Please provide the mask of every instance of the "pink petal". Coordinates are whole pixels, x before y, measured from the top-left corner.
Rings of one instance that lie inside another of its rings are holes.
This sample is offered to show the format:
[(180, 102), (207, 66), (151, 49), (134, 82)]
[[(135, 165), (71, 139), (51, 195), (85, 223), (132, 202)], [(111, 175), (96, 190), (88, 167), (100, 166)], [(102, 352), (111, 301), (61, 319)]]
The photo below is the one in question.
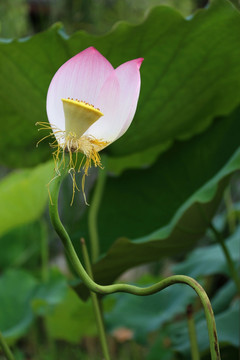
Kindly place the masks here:
[(127, 129), (130, 125), (135, 113), (140, 89), (140, 74), (139, 70), (143, 59), (139, 58), (125, 63), (118, 67), (109, 77), (104, 84), (97, 100), (97, 105), (104, 114), (98, 121), (89, 128), (85, 134), (91, 135), (98, 139), (101, 139), (105, 141), (112, 142), (121, 136)]
[(62, 130), (65, 130), (65, 124), (63, 108), (61, 98), (72, 98), (82, 100), (94, 105), (105, 80), (113, 72), (113, 68), (106, 58), (99, 53), (94, 47), (90, 47), (73, 57), (61, 66), (54, 76), (49, 87), (47, 97), (47, 111), (49, 122), (53, 125)]
[(140, 79), (140, 69), (143, 59), (144, 58), (140, 58), (133, 60), (129, 61), (121, 65), (115, 70), (115, 75), (116, 73), (120, 86), (120, 112), (118, 117), (119, 125), (119, 132), (115, 140), (124, 134), (130, 125), (133, 119), (136, 109), (139, 96), (141, 80)]
[(117, 77), (114, 70), (103, 85), (101, 89), (98, 97), (96, 101), (96, 105), (104, 115), (86, 131), (84, 135), (91, 135), (97, 139), (106, 141), (110, 143), (115, 140), (116, 137), (119, 132), (119, 124), (118, 120), (120, 99), (120, 86)]

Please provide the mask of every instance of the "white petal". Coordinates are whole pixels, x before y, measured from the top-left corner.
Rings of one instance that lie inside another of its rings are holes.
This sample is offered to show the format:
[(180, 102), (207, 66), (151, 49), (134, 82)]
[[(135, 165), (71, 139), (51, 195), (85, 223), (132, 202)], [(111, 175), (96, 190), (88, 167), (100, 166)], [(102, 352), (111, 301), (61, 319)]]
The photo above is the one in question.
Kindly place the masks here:
[(125, 63), (118, 67), (110, 76), (103, 85), (96, 103), (104, 115), (94, 124), (89, 128), (85, 134), (91, 135), (100, 140), (111, 142), (115, 141), (118, 138), (125, 132), (130, 125), (135, 113), (139, 95), (140, 87), (140, 74), (139, 70), (143, 59), (139, 58)]

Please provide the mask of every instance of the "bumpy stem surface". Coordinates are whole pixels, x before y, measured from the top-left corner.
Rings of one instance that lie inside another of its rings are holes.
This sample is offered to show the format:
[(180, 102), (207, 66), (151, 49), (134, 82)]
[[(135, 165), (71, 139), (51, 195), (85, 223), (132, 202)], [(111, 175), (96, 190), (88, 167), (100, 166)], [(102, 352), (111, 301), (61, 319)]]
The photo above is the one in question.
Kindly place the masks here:
[(171, 276), (151, 286), (143, 288), (127, 284), (119, 284), (105, 285), (105, 286), (98, 284), (87, 274), (78, 257), (73, 246), (70, 238), (59, 217), (58, 208), (58, 196), (61, 183), (64, 174), (64, 170), (62, 174), (52, 182), (51, 191), (52, 200), (53, 206), (50, 203), (49, 210), (51, 221), (64, 246), (66, 253), (76, 272), (83, 282), (88, 288), (91, 291), (101, 294), (108, 294), (120, 292), (130, 293), (134, 295), (145, 296), (158, 292), (174, 284), (179, 283), (186, 284), (194, 289), (200, 299), (204, 309), (207, 323), (210, 346), (211, 358), (213, 360), (220, 360), (220, 354), (215, 321), (213, 312), (210, 301), (205, 291), (197, 281), (187, 276), (179, 275)]

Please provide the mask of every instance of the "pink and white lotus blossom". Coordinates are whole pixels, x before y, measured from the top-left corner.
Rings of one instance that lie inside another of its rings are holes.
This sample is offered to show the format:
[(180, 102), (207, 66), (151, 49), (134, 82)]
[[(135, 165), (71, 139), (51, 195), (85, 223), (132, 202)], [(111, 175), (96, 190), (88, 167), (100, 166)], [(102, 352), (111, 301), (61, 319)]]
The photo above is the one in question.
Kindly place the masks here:
[[(86, 176), (92, 160), (95, 166), (101, 166), (101, 161), (98, 152), (116, 140), (124, 134), (132, 122), (136, 109), (139, 96), (140, 86), (140, 73), (139, 71), (143, 58), (139, 58), (126, 62), (115, 69), (113, 67), (106, 58), (99, 53), (94, 47), (89, 47), (73, 57), (61, 66), (54, 76), (50, 84), (47, 95), (47, 114), (52, 131), (57, 141), (57, 149), (55, 152), (55, 158), (61, 152), (67, 151), (71, 154), (80, 152), (84, 154), (87, 159), (83, 168)], [(73, 168), (73, 161), (69, 166)]]

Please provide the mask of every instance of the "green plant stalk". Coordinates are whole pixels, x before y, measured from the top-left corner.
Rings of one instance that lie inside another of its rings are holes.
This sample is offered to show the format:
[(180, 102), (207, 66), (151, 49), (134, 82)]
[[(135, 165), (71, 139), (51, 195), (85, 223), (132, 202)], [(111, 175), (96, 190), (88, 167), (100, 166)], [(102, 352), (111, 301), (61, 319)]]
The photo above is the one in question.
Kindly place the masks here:
[(230, 187), (228, 186), (224, 193), (224, 200), (227, 212), (227, 219), (230, 233), (232, 234), (235, 232), (236, 228), (237, 221), (235, 213), (233, 210), (233, 204), (231, 194)]
[[(107, 342), (106, 334), (104, 326), (103, 319), (97, 294), (94, 292), (90, 291), (90, 294), (92, 301), (95, 314), (98, 330), (101, 344), (104, 357), (104, 360), (110, 360), (110, 357)], [(93, 275), (90, 261), (87, 249), (85, 242), (86, 241), (82, 238), (81, 240), (82, 250), (86, 270), (89, 276), (93, 279)]]
[(193, 314), (193, 308), (191, 304), (187, 306), (187, 319), (189, 335), (190, 340), (191, 350), (192, 360), (200, 360), (200, 356), (199, 351), (197, 340), (196, 331)]
[(229, 269), (230, 274), (235, 283), (239, 296), (240, 294), (240, 280), (238, 272), (235, 266), (228, 249), (225, 243), (221, 233), (215, 228), (213, 224), (210, 224), (210, 227), (215, 236), (215, 237), (217, 241), (221, 247), (226, 259), (227, 264)]
[(82, 265), (75, 251), (70, 238), (59, 217), (58, 208), (58, 196), (61, 182), (68, 169), (64, 169), (61, 175), (52, 182), (50, 192), (51, 190), (52, 203), (49, 207), (50, 218), (52, 223), (64, 246), (66, 253), (76, 272), (83, 282), (88, 288), (91, 291), (104, 295), (119, 292), (123, 292), (141, 296), (146, 296), (162, 290), (174, 284), (179, 283), (186, 284), (194, 289), (200, 299), (204, 309), (207, 323), (210, 346), (211, 360), (220, 360), (220, 354), (215, 321), (213, 312), (210, 301), (205, 291), (197, 281), (187, 276), (181, 275), (177, 275), (169, 277), (149, 287), (143, 288), (127, 284), (119, 284), (105, 285), (105, 286), (98, 284), (91, 279)]
[(0, 333), (0, 344), (5, 355), (8, 360), (15, 360), (15, 359), (12, 352), (11, 351), (4, 338), (1, 332)]
[[(92, 263), (96, 262), (99, 256), (99, 240), (97, 226), (97, 218), (98, 212), (100, 205), (106, 178), (106, 170), (100, 169), (99, 169), (98, 173), (98, 177), (91, 204), (89, 211), (88, 222), (88, 226), (90, 238), (91, 250), (91, 255)], [(102, 162), (105, 167), (106, 165), (106, 157), (102, 157)]]
[(48, 247), (48, 242), (47, 231), (45, 222), (42, 222), (41, 225), (41, 266), (41, 271), (42, 279), (44, 282), (48, 280), (49, 275), (48, 266), (48, 260), (49, 256)]

